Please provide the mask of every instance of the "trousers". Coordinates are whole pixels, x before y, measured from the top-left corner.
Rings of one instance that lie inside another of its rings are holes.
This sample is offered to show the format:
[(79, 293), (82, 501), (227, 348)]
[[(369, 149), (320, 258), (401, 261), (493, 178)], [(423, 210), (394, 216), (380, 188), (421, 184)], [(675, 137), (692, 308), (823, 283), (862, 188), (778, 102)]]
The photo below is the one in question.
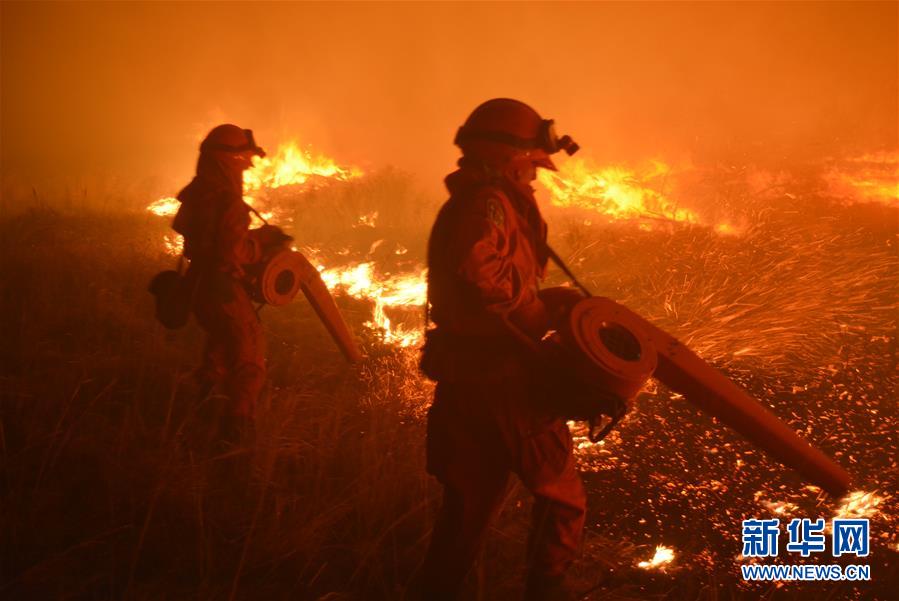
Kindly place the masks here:
[(482, 545), (489, 525), (501, 510), (513, 473), (534, 496), (533, 521), (528, 543), (528, 580), (562, 576), (578, 553), (585, 518), (586, 496), (573, 456), (571, 435), (564, 421), (550, 417), (531, 407), (527, 382), (522, 378), (518, 381), (506, 379), (494, 381), (438, 382), (428, 417), (427, 434), (427, 469), (444, 485), (443, 499), (422, 570), (422, 586), (425, 599), (456, 599)]
[(206, 334), (206, 340), (201, 370), (201, 376), (215, 386), (220, 388), (230, 400), (230, 406), (224, 409), (236, 417), (253, 417), (257, 400), (264, 385), (266, 375), (265, 360), (265, 340), (260, 320), (247, 293), (239, 282), (229, 278), (215, 287), (203, 287), (198, 291), (194, 312), (198, 322)]

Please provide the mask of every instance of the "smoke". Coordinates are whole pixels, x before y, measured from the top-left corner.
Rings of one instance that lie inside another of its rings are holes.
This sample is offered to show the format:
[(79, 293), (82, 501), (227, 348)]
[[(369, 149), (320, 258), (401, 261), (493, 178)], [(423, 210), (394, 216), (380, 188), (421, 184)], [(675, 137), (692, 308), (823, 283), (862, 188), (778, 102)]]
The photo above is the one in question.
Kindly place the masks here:
[(579, 142), (585, 155), (608, 162), (664, 158), (702, 162), (782, 163), (897, 146), (897, 3), (500, 4), (70, 3), (2, 3), (2, 175), (31, 185), (98, 177), (165, 187), (182, 183), (192, 172), (199, 138), (212, 126), (225, 120), (255, 129), (258, 142), (270, 148), (293, 137), (345, 163), (367, 168), (389, 164), (414, 173), (436, 187), (455, 159), (453, 132), (473, 107), (491, 96), (509, 96), (528, 101)]

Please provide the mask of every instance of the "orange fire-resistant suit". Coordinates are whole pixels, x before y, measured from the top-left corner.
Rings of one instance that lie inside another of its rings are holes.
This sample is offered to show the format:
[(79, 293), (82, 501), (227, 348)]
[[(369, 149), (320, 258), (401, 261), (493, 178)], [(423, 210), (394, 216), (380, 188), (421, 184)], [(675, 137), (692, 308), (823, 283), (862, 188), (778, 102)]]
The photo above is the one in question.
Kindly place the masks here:
[(545, 248), (546, 227), (531, 189), (492, 178), (461, 160), (462, 168), (445, 178), (451, 196), (438, 215), (429, 244), (429, 299), (432, 319), (437, 327), (429, 333), (422, 359), (422, 370), (437, 382), (435, 398), (428, 415), (427, 450), (428, 469), (444, 486), (444, 499), (421, 574), (426, 598), (455, 598), (475, 559), (490, 522), (500, 510), (507, 492), (510, 476), (514, 473), (535, 497), (532, 529), (528, 547), (529, 581), (561, 576), (577, 553), (584, 521), (586, 497), (572, 454), (572, 439), (565, 422), (544, 412), (533, 399), (527, 348), (508, 333), (507, 320), (537, 340), (546, 329), (538, 288), (547, 260)]
[(196, 177), (177, 195), (182, 204), (172, 225), (184, 238), (184, 255), (190, 262), (188, 278), (195, 286), (193, 310), (199, 324), (205, 330), (207, 337), (200, 377), (209, 386), (216, 386), (230, 399), (230, 405), (224, 411), (238, 417), (252, 417), (256, 402), (265, 380), (265, 345), (261, 324), (242, 282), (245, 266), (261, 259), (261, 244), (250, 232), (250, 208), (242, 199), (242, 173), (209, 154), (200, 155)]

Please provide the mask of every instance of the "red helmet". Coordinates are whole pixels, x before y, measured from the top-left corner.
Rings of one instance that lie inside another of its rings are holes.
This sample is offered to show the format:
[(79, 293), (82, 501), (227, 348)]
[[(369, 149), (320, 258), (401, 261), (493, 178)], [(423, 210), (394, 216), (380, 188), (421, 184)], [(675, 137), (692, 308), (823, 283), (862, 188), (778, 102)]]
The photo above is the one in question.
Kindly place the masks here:
[(570, 156), (580, 148), (569, 136), (558, 137), (555, 132), (553, 120), (545, 120), (529, 105), (513, 99), (499, 98), (489, 100), (477, 107), (458, 131), (454, 141), (462, 150), (465, 156), (477, 158), (492, 166), (501, 167), (513, 159), (528, 159), (537, 165), (553, 170), (557, 169), (549, 155), (564, 149)]
[(252, 130), (244, 129), (232, 124), (222, 124), (212, 129), (203, 141), (200, 148), (201, 153), (212, 151), (239, 153), (248, 151), (262, 158), (266, 155), (265, 151), (256, 145)]

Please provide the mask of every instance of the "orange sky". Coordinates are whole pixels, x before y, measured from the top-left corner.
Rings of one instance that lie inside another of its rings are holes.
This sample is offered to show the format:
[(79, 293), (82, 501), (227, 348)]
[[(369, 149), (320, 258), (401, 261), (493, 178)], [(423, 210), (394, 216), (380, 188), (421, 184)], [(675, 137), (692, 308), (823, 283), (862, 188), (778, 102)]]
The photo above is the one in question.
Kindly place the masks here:
[(451, 143), (455, 129), (477, 103), (493, 96), (513, 96), (531, 103), (581, 144), (584, 155), (607, 161), (650, 158), (776, 162), (897, 146), (897, 3), (756, 3), (446, 4), (22, 3), (2, 2), (2, 173), (29, 182), (100, 175), (181, 183), (192, 173), (198, 140), (211, 126), (225, 119), (256, 130), (258, 142), (273, 149), (281, 139), (296, 137), (343, 161), (369, 167), (392, 164), (435, 182), (452, 167), (456, 152)]

